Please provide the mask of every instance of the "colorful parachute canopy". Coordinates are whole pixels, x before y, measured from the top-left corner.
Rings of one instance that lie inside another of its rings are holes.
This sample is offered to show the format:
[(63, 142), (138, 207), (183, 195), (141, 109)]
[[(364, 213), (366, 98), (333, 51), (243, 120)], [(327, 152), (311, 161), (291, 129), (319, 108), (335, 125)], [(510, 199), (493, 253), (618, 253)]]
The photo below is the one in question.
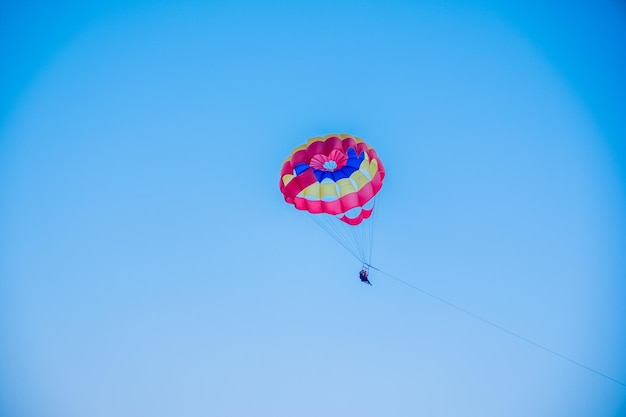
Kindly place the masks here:
[(283, 163), (279, 185), (286, 201), (300, 210), (305, 210), (314, 214), (324, 213), (332, 215), (350, 225), (358, 225), (372, 214), (375, 195), (380, 191), (385, 174), (384, 168), (374, 149), (359, 138), (346, 134), (331, 134), (321, 137), (313, 137), (304, 145), (297, 147)]

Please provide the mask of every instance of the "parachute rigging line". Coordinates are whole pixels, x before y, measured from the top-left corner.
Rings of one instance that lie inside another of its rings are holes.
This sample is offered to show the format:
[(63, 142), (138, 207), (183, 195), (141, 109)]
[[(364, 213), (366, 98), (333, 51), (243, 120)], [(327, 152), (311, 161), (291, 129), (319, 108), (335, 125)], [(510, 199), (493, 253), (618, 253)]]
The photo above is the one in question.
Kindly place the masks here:
[(495, 323), (449, 301), (399, 278), (378, 268), (368, 264), (367, 266), (423, 294), (463, 313), (473, 318), (521, 340), (525, 342), (584, 369), (615, 383), (626, 388), (626, 383), (621, 381), (595, 369), (580, 362), (566, 356), (545, 346)]
[(368, 218), (364, 220), (357, 226), (352, 226), (340, 221), (334, 216), (326, 214), (313, 214), (309, 213), (309, 217), (321, 228), (353, 256), (362, 263), (367, 264), (371, 262), (373, 243), (373, 236), (378, 212), (374, 210), (372, 215)]

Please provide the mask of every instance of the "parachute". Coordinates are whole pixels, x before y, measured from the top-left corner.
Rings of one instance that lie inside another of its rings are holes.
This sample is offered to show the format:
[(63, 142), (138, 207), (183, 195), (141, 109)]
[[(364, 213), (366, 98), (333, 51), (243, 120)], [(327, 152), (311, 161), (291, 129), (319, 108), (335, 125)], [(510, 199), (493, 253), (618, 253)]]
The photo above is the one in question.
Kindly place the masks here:
[(375, 199), (382, 187), (385, 174), (384, 167), (375, 150), (360, 138), (346, 134), (330, 134), (322, 137), (315, 137), (308, 139), (307, 143), (294, 149), (284, 162), (280, 174), (279, 187), (286, 202), (293, 205), (296, 209), (308, 212), (316, 222), (354, 256), (365, 265), (369, 265), (371, 261), (372, 240), (375, 220), (374, 211)]

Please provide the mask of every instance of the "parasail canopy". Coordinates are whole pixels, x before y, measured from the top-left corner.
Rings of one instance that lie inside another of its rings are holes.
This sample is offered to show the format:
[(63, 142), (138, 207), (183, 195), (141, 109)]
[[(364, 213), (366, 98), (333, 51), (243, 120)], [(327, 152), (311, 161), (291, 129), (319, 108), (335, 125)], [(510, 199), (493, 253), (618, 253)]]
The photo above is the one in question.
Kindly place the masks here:
[(376, 196), (382, 188), (385, 171), (382, 163), (374, 149), (360, 138), (347, 134), (331, 134), (320, 137), (310, 138), (306, 144), (296, 147), (283, 163), (280, 173), (279, 186), (286, 202), (293, 205), (297, 209), (310, 213), (315, 221), (351, 253), (365, 264), (369, 265), (371, 256), (374, 205)]
[(374, 149), (358, 137), (345, 134), (331, 134), (321, 137), (313, 137), (304, 144), (294, 149), (291, 154), (284, 162), (281, 170), (280, 187), (286, 202), (294, 205), (297, 209), (307, 211), (313, 214), (329, 214), (350, 225), (358, 225), (372, 214), (374, 197), (381, 189), (385, 173), (384, 168)]

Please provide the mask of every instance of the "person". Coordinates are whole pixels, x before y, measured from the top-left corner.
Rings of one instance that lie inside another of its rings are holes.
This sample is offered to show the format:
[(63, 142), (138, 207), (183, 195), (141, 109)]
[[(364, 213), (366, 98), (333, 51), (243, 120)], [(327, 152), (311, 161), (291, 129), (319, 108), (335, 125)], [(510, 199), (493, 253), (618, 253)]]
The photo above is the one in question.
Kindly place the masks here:
[(368, 273), (366, 269), (364, 268), (360, 271), (359, 275), (361, 282), (368, 283), (366, 284), (372, 285), (368, 278)]

